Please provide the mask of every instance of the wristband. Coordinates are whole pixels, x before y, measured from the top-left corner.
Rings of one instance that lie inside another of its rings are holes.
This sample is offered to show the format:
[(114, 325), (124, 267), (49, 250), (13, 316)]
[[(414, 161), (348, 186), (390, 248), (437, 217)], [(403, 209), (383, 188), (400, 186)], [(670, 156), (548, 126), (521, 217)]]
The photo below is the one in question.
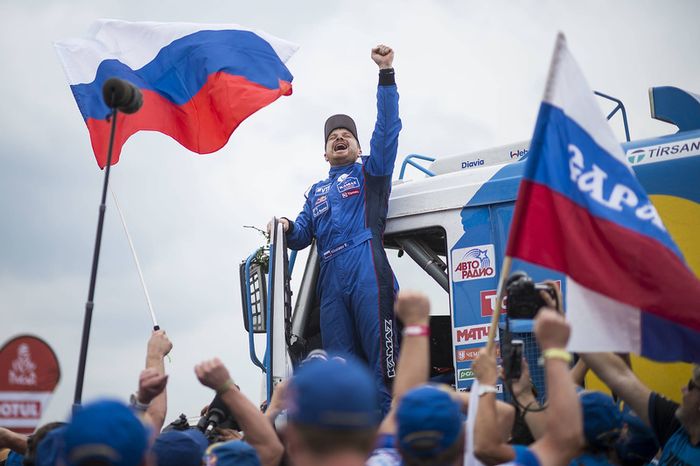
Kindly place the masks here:
[(546, 350), (542, 353), (543, 359), (558, 359), (563, 361), (567, 363), (572, 363), (573, 357), (569, 352), (564, 349), (560, 348), (550, 348)]
[(384, 69), (379, 69), (379, 86), (387, 86), (395, 84), (395, 73), (393, 68), (388, 68)]
[(499, 393), (499, 391), (496, 386), (490, 385), (482, 385), (480, 384), (478, 389), (478, 393), (479, 397), (489, 393), (495, 393), (495, 394)]
[(144, 412), (149, 408), (150, 404), (151, 403), (141, 403), (138, 399), (137, 395), (135, 394), (131, 394), (130, 399), (130, 406), (135, 410), (139, 411)]
[(236, 385), (233, 380), (230, 378), (215, 390), (217, 395), (221, 395)]
[(404, 337), (409, 336), (430, 336), (430, 329), (428, 325), (409, 325), (404, 328), (402, 333)]

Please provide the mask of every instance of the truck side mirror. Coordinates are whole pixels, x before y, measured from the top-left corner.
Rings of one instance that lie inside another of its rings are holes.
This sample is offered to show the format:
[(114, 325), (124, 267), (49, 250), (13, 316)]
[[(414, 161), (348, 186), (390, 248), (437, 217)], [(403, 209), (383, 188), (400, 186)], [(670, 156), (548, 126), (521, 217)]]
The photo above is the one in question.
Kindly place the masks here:
[(240, 264), (240, 284), (244, 325), (247, 332), (250, 332), (250, 321), (249, 317), (252, 318), (252, 329), (254, 333), (267, 333), (266, 305), (267, 301), (266, 274), (261, 265), (256, 263), (250, 263), (249, 276), (246, 280), (246, 262)]

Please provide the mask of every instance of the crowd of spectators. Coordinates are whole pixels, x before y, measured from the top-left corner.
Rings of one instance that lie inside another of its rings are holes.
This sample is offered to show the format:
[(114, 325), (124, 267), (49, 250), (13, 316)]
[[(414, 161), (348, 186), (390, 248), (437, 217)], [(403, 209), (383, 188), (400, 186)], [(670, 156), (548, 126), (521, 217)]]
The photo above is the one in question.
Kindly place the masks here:
[[(553, 466), (558, 465), (700, 465), (700, 367), (695, 365), (679, 405), (642, 385), (623, 358), (613, 353), (582, 354), (575, 367), (566, 347), (571, 329), (560, 309), (542, 308), (534, 319), (534, 333), (542, 356), (547, 394), (546, 403), (540, 404), (534, 394), (527, 361), (523, 360), (520, 378), (507, 385), (512, 402), (501, 401), (496, 387), (501, 376), (496, 350), (483, 348), (473, 366), (476, 381), (471, 393), (454, 391), (453, 387), (430, 383), (429, 300), (422, 294), (403, 290), (396, 300), (396, 314), (403, 324), (402, 350), (393, 387), (393, 402), (387, 415), (381, 419), (378, 393), (372, 374), (361, 362), (314, 352), (287, 381), (278, 384), (264, 412), (242, 393), (225, 366), (216, 358), (195, 366), (197, 380), (214, 391), (215, 400), (202, 411), (203, 422), (191, 427), (184, 418), (165, 427), (168, 379), (163, 361), (173, 346), (164, 331), (155, 331), (148, 342), (145, 368), (140, 374), (138, 388), (129, 403), (105, 398), (79, 407), (67, 422), (51, 422), (27, 437), (0, 427), (0, 465), (120, 466), (278, 465), (309, 466), (396, 466), (505, 464)], [(590, 369), (612, 390), (613, 396), (581, 388), (582, 373)], [(514, 434), (519, 430), (526, 429), (527, 435)]]

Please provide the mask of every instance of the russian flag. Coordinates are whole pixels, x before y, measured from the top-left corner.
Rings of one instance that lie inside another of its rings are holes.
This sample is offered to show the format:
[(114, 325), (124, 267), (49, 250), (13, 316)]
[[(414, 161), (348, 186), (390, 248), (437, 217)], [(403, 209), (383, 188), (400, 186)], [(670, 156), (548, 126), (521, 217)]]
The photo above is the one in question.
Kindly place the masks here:
[(191, 151), (201, 154), (215, 152), (226, 144), (231, 134), (243, 120), (259, 109), (292, 92), (292, 75), (284, 64), (299, 46), (265, 33), (230, 24), (211, 24), (132, 22), (113, 20), (98, 20), (93, 25), (87, 38), (61, 41), (54, 44), (64, 68), (77, 104), (89, 130), (92, 145), (99, 167), (105, 168), (110, 125), (107, 120), (110, 110), (102, 101), (102, 86), (111, 76), (125, 79), (141, 89), (144, 103), (140, 111), (131, 115), (119, 114), (112, 161), (117, 164), (122, 145), (131, 135), (140, 130), (157, 131), (169, 135)]
[(643, 189), (631, 170), (584, 77), (566, 46), (564, 36), (560, 34), (557, 39), (544, 98), (540, 109), (523, 179), (520, 185), (506, 255), (563, 273), (566, 277), (566, 310), (573, 329), (568, 349), (580, 352), (632, 352), (660, 361), (700, 362), (700, 282), (688, 267)]

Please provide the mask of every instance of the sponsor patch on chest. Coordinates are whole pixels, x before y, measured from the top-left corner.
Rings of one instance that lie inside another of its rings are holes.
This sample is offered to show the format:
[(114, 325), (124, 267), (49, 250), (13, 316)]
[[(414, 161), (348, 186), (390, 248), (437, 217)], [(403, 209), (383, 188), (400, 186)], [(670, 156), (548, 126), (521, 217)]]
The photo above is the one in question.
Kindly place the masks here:
[(341, 193), (341, 197), (344, 199), (360, 194), (360, 189), (358, 188), (354, 188), (356, 189), (351, 189), (347, 191)]
[(322, 202), (316, 204), (312, 211), (314, 219), (315, 218), (323, 214), (329, 210), (329, 204), (327, 200), (323, 200)]
[(314, 192), (315, 195), (324, 195), (328, 193), (330, 189), (331, 184), (326, 184), (328, 185), (321, 186), (316, 188)]
[[(343, 178), (339, 178), (337, 184), (337, 188), (340, 194), (345, 193), (353, 190), (357, 190), (357, 194), (359, 194), (360, 183), (357, 177), (347, 177)], [(342, 197), (347, 197), (346, 195)]]
[(318, 205), (327, 200), (327, 196), (325, 195), (317, 197), (314, 203), (316, 205)]

